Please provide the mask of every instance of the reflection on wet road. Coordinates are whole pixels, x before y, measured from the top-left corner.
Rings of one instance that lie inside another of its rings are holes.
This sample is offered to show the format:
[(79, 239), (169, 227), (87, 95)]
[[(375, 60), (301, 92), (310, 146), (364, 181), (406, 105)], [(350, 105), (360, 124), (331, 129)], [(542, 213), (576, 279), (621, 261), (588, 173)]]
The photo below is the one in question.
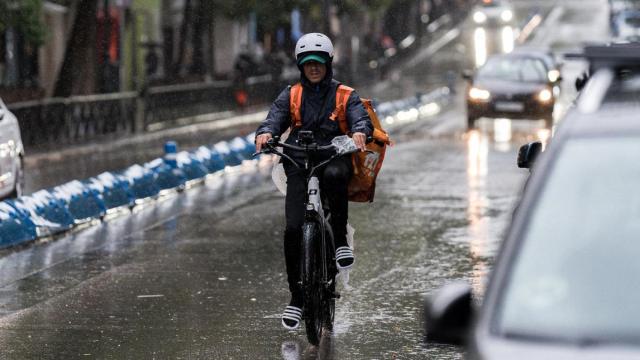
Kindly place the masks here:
[(510, 26), (505, 26), (498, 28), (489, 28), (481, 27), (475, 28), (474, 32), (472, 48), (474, 49), (474, 62), (476, 67), (482, 66), (486, 61), (489, 55), (500, 53), (509, 53), (514, 50), (517, 30)]

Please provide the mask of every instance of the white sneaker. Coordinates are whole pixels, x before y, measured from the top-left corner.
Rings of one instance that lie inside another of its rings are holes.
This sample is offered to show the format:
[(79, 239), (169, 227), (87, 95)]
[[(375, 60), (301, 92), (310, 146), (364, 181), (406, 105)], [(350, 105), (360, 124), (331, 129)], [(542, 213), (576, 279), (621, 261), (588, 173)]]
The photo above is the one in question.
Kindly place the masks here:
[(336, 249), (336, 263), (338, 270), (342, 270), (349, 269), (353, 266), (355, 262), (355, 258), (353, 252), (351, 248), (347, 246), (342, 246)]

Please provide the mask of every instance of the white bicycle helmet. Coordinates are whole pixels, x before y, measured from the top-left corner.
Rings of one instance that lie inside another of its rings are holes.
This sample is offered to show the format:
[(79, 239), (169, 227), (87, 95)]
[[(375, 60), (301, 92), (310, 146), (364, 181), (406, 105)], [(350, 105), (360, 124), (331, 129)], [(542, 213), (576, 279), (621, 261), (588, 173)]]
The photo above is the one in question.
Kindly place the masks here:
[(334, 53), (334, 48), (330, 38), (325, 35), (321, 33), (309, 33), (304, 35), (297, 41), (295, 49), (295, 55), (296, 61), (301, 61), (301, 55), (309, 52), (323, 52), (328, 55), (329, 59), (333, 59)]

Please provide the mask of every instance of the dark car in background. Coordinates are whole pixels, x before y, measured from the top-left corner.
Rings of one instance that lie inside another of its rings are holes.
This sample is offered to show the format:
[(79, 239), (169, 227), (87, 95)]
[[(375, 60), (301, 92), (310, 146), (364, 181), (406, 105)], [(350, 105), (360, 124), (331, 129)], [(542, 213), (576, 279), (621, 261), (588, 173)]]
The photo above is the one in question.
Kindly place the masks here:
[(467, 124), (469, 129), (475, 128), (476, 120), (483, 117), (498, 118), (544, 120), (546, 125), (549, 129), (553, 124), (553, 112), (556, 99), (559, 93), (558, 81), (560, 80), (560, 74), (558, 68), (550, 68), (551, 60), (545, 60), (543, 54), (517, 51), (509, 54), (491, 56), (484, 65), (476, 70), (475, 74), (465, 73), (465, 77), (469, 83), (466, 94), (467, 112)]
[(495, 262), (481, 308), (476, 312), (470, 285), (458, 283), (446, 286), (429, 299), (425, 315), (427, 341), (467, 344), (471, 359), (554, 359), (607, 360), (640, 358), (640, 244), (637, 240), (640, 232), (640, 193), (637, 185), (640, 174), (640, 122), (637, 115), (640, 98), (640, 43), (586, 48), (583, 56), (590, 61), (591, 78), (572, 109), (560, 125), (550, 144), (536, 161), (541, 147), (528, 144), (521, 148), (518, 164), (529, 168), (535, 159), (531, 174)]
[(631, 41), (640, 39), (640, 10), (624, 10), (615, 15), (612, 21), (612, 32), (614, 37), (623, 40)]

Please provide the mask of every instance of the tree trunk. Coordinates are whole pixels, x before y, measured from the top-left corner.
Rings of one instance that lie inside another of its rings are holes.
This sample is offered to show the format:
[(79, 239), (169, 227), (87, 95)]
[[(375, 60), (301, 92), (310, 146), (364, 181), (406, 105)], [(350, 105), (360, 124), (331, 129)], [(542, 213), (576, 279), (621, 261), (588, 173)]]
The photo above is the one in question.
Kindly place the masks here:
[(77, 0), (73, 6), (75, 7), (75, 13), (71, 35), (68, 40), (62, 65), (58, 73), (54, 92), (54, 96), (59, 97), (67, 97), (71, 95), (82, 94), (90, 94), (95, 92), (96, 86), (96, 19), (97, 1), (93, 0)]
[(208, 22), (206, 20), (206, 16), (205, 12), (207, 7), (207, 0), (200, 0), (197, 9), (198, 9), (194, 15), (192, 38), (193, 56), (190, 71), (191, 74), (204, 75), (206, 71), (206, 68), (204, 60), (204, 40), (206, 37), (206, 31)]
[(192, 13), (192, 0), (186, 0), (184, 7), (182, 23), (180, 33), (178, 54), (177, 55), (177, 59), (173, 67), (173, 74), (177, 74), (184, 75), (184, 71), (187, 60), (187, 49), (189, 45), (189, 41), (190, 37), (189, 35), (191, 26), (190, 25)]

